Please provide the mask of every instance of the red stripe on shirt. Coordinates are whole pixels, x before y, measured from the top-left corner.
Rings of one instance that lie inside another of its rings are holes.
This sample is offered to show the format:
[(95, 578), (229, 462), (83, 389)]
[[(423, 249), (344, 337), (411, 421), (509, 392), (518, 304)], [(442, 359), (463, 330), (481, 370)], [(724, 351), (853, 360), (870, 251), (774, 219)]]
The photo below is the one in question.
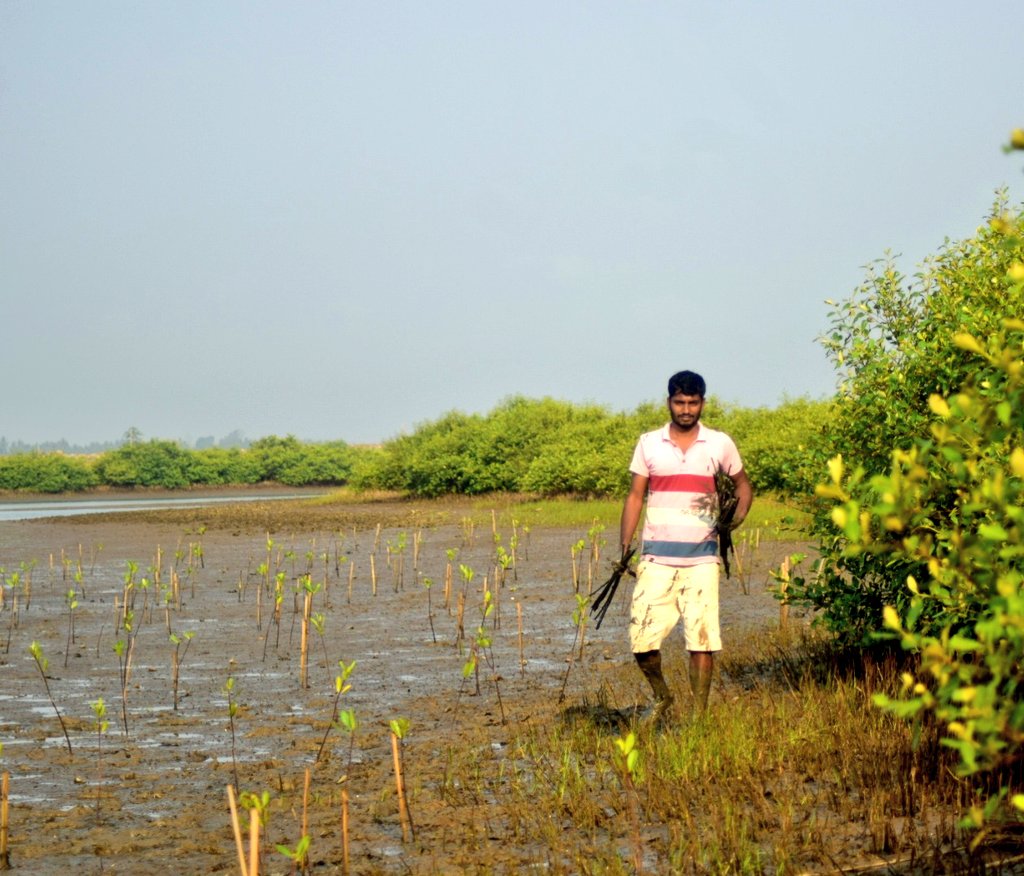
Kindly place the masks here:
[(657, 475), (651, 474), (649, 481), (649, 492), (674, 492), (711, 493), (715, 491), (714, 478), (706, 475), (687, 474)]

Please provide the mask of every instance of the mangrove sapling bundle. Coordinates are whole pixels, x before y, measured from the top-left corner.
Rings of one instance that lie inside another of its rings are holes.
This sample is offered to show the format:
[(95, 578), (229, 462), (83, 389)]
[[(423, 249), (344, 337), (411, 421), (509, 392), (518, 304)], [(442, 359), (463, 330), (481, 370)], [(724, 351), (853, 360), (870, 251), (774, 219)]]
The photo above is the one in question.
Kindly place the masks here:
[(65, 722), (61, 713), (57, 706), (48, 683), (47, 671), (48, 667), (48, 662), (43, 653), (41, 645), (37, 641), (33, 641), (29, 649), (42, 678), (47, 696), (56, 714), (62, 730), (67, 745), (69, 756), (72, 752), (72, 746)]

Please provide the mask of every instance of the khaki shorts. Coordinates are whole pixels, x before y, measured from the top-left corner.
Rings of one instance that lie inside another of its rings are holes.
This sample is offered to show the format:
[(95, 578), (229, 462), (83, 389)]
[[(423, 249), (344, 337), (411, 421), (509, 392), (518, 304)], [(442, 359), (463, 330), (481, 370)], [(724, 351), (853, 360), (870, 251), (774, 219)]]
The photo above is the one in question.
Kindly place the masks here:
[(721, 650), (719, 619), (719, 566), (717, 562), (684, 567), (675, 567), (644, 561), (638, 565), (631, 606), (630, 642), (633, 653), (641, 653), (658, 649), (680, 620), (682, 620), (687, 651), (710, 652)]

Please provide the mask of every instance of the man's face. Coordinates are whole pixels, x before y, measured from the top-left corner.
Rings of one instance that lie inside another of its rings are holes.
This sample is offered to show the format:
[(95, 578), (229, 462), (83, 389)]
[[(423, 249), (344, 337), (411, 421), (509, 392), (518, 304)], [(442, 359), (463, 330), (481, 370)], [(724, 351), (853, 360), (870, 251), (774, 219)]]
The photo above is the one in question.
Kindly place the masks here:
[(697, 426), (700, 418), (704, 402), (703, 397), (698, 395), (689, 395), (681, 393), (676, 393), (668, 398), (668, 406), (672, 422), (680, 429), (687, 432)]

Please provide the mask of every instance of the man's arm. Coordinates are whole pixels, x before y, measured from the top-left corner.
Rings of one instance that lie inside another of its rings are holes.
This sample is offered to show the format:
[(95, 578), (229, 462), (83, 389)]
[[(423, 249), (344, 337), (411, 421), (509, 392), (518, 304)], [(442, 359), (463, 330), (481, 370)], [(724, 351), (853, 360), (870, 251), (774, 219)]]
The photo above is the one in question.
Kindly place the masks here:
[(628, 549), (632, 541), (639, 522), (647, 490), (649, 478), (633, 473), (629, 492), (624, 502), (620, 523), (620, 544), (623, 551)]
[(753, 499), (753, 489), (745, 470), (741, 470), (734, 475), (730, 475), (736, 488), (737, 506), (732, 522), (732, 528), (738, 527), (745, 519), (751, 507)]

